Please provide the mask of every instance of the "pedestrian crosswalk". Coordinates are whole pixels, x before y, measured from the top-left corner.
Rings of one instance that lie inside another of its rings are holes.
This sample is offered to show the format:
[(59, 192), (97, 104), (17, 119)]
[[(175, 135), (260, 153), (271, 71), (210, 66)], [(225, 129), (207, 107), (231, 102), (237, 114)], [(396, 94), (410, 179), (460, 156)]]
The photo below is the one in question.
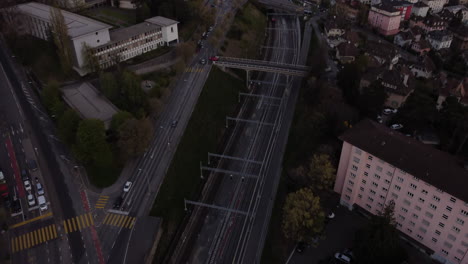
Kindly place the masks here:
[(106, 203), (107, 204), (109, 197), (110, 196), (101, 195), (96, 203), (95, 208), (97, 209), (101, 209), (105, 208)]
[(133, 226), (137, 218), (126, 215), (118, 214), (107, 214), (103, 222), (103, 224), (108, 225), (121, 227), (131, 229)]
[(185, 72), (199, 73), (204, 71), (204, 69), (202, 68), (189, 67), (187, 68), (186, 68)]
[(86, 214), (80, 215), (63, 221), (63, 222), (65, 233), (71, 233), (83, 229), (92, 225), (94, 225), (94, 221), (92, 216), (90, 212)]
[(50, 240), (52, 240), (58, 237), (56, 224), (52, 224), (28, 233), (15, 237), (11, 239), (11, 249), (12, 253), (18, 252), (38, 245)]
[(27, 88), (23, 85), (22, 84), (22, 88), (24, 95), (25, 95), (27, 100), (31, 105), (35, 106), (35, 104), (34, 100), (30, 94)]

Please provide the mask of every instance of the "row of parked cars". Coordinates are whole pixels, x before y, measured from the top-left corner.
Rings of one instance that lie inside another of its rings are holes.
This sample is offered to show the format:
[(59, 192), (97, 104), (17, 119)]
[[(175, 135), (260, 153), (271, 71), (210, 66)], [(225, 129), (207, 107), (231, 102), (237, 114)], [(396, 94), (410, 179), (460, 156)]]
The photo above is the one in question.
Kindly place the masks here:
[[(386, 109), (383, 109), (382, 114), (386, 116), (394, 114), (395, 114), (399, 111), (396, 109), (388, 108), (384, 108)], [(403, 125), (401, 124), (394, 124), (390, 125), (390, 128), (394, 130), (398, 130), (403, 128)], [(383, 116), (381, 115), (377, 115), (377, 118), (376, 118), (379, 123), (383, 123)]]
[[(41, 211), (46, 211), (48, 208), (47, 203), (45, 197), (45, 192), (42, 185), (37, 177), (35, 178), (34, 187), (28, 174), (26, 170), (22, 170), (22, 177), (23, 183), (25, 190), (27, 193), (27, 198), (29, 207), (31, 207), (36, 206), (36, 202), (38, 203)], [(37, 197), (37, 201), (36, 201), (36, 197)]]

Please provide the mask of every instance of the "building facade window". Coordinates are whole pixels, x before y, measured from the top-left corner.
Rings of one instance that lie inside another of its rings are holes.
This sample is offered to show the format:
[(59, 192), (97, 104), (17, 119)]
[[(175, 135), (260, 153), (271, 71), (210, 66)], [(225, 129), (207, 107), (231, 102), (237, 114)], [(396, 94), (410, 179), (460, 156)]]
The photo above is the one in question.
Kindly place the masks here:
[(444, 214), (443, 213), (442, 218), (443, 218), (447, 220), (448, 218), (448, 216)]
[(435, 234), (437, 235), (441, 235), (441, 232), (439, 230), (435, 230)]
[(372, 166), (370, 164), (366, 164), (366, 167), (369, 168)]
[(451, 212), (452, 211), (452, 207), (448, 206), (446, 208), (447, 211)]
[(451, 197), (450, 200), (450, 202), (455, 203), (456, 201), (457, 200), (453, 197)]
[(461, 232), (459, 231), (461, 231), (458, 227), (454, 226), (452, 227), (452, 231), (456, 232), (457, 234)]
[(397, 177), (398, 182), (402, 182), (405, 180), (401, 177)]
[(394, 188), (399, 191), (401, 190), (401, 187), (397, 185), (395, 185)]
[(352, 170), (357, 171), (358, 169), (358, 167), (354, 165), (352, 165)]
[(459, 218), (457, 218), (456, 222), (461, 225), (464, 225), (464, 220), (463, 220)]
[(439, 226), (443, 228), (445, 227), (445, 224), (444, 224), (440, 222), (439, 221)]
[(414, 191), (415, 189), (416, 191), (417, 187), (415, 184), (411, 183), (410, 186)]
[(440, 198), (436, 196), (433, 196), (433, 200), (438, 201), (436, 202), (440, 202)]
[(430, 208), (434, 210), (438, 209), (437, 208), (437, 206), (433, 204), (430, 204)]
[(462, 209), (460, 212), (463, 216), (468, 216), (468, 211)]
[(353, 157), (353, 161), (357, 163), (361, 162), (360, 161), (360, 159), (356, 157)]
[(410, 192), (407, 192), (408, 196), (412, 198), (414, 197), (414, 194)]
[(427, 195), (428, 193), (429, 192), (423, 189), (422, 192), (423, 194)]

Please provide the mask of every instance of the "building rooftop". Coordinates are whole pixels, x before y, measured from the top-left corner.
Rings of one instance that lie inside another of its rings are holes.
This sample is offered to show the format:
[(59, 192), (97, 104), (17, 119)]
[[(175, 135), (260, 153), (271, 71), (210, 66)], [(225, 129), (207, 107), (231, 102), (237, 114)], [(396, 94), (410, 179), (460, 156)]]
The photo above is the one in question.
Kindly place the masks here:
[(468, 193), (465, 189), (468, 184), (468, 170), (463, 168), (463, 162), (457, 160), (454, 156), (431, 147), (384, 126), (368, 119), (360, 122), (340, 136), (340, 139), (349, 143), (355, 146), (424, 181), (464, 201), (468, 201)]
[[(89, 34), (100, 30), (112, 28), (112, 26), (106, 24), (83, 16), (79, 15), (63, 10), (61, 10), (68, 28), (68, 34), (72, 39), (80, 36)], [(47, 5), (42, 4), (33, 2), (17, 5), (17, 8), (22, 12), (30, 16), (39, 18), (39, 19), (47, 21), (51, 21), (52, 7)]]
[(441, 41), (448, 41), (452, 39), (453, 37), (453, 35), (447, 31), (443, 30), (445, 31), (440, 30), (442, 31), (435, 31), (429, 32), (428, 37), (429, 39)]
[[(379, 4), (371, 7), (372, 11), (373, 9), (385, 11), (391, 13), (392, 16), (400, 15), (400, 10), (399, 10), (393, 7), (395, 6), (386, 2)], [(399, 14), (396, 14), (397, 13)]]
[(344, 56), (350, 56), (355, 57), (359, 55), (359, 50), (354, 46), (356, 45), (346, 42), (339, 44), (337, 48), (341, 57)]
[[(161, 26), (146, 22), (143, 22), (138, 24), (127, 27), (114, 30), (110, 31), (110, 35), (111, 43), (119, 42), (120, 41), (130, 39), (134, 36), (137, 36), (146, 32), (154, 30), (160, 30)], [(104, 45), (108, 45), (110, 43), (108, 43)]]
[(118, 112), (118, 109), (95, 89), (90, 83), (85, 82), (83, 83), (75, 84), (68, 86), (62, 88), (63, 97), (67, 104), (79, 113), (82, 118), (90, 119), (91, 118), (102, 120), (107, 128), (109, 127), (112, 117), (112, 116)]
[(156, 16), (145, 20), (146, 22), (150, 22), (150, 23), (164, 27), (176, 24), (180, 23), (179, 22), (171, 19), (160, 16)]
[(429, 8), (429, 6), (423, 2), (420, 1), (416, 3), (416, 5), (415, 3), (413, 7), (422, 8), (426, 7)]

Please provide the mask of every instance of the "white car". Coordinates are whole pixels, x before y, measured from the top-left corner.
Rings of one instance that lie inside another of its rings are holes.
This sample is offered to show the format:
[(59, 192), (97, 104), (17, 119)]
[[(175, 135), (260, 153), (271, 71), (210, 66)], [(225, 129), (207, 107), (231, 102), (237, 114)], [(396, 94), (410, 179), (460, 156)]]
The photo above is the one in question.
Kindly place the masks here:
[(344, 263), (351, 263), (351, 261), (350, 257), (349, 257), (345, 255), (340, 253), (337, 253), (333, 256), (335, 256), (335, 259), (339, 260)]
[(125, 192), (129, 192), (130, 189), (132, 185), (132, 182), (128, 181), (127, 181), (124, 186), (123, 191)]
[(391, 108), (387, 108), (383, 110), (383, 114), (388, 115), (392, 114), (393, 112), (394, 114), (394, 110), (390, 109)]
[(44, 195), (44, 190), (41, 184), (42, 183), (36, 183), (37, 194), (40, 195)]
[(38, 196), (38, 200), (40, 209), (42, 211), (46, 211), (48, 208), (47, 203), (44, 196), (42, 195), (40, 196)]
[(33, 194), (28, 194), (27, 199), (28, 197), (28, 202), (29, 206), (33, 206), (37, 203), (36, 202), (35, 198)]
[(404, 127), (403, 126), (402, 124), (392, 124), (390, 127), (391, 129), (398, 130)]
[(29, 180), (25, 180), (27, 181), (24, 181), (24, 186), (26, 191), (29, 192), (33, 189), (32, 188), (31, 184)]

